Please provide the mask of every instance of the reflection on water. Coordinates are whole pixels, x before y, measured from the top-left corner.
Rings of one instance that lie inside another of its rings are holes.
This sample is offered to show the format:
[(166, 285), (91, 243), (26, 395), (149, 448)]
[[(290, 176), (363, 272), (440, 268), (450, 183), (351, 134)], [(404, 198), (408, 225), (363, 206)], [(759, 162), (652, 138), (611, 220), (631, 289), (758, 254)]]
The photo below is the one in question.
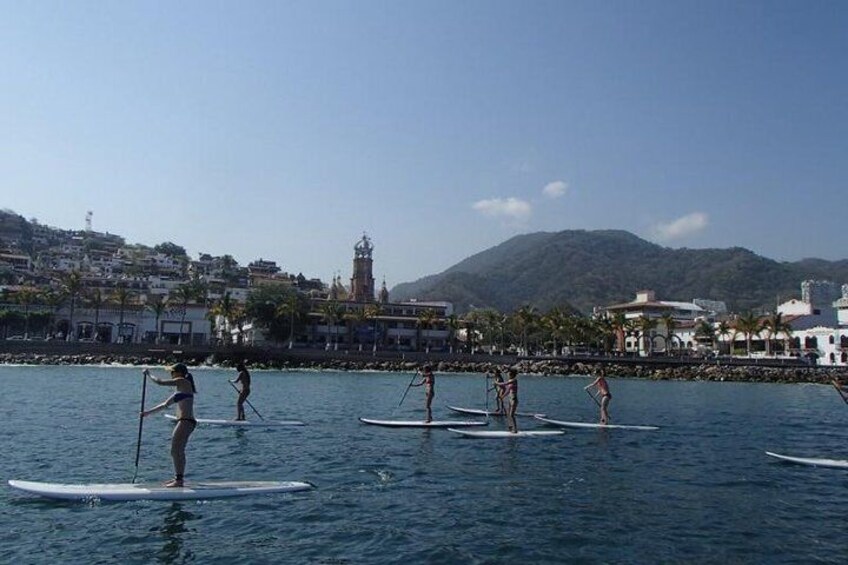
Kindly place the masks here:
[(164, 540), (164, 544), (157, 555), (157, 561), (161, 563), (182, 563), (193, 560), (192, 552), (183, 548), (184, 539), (191, 531), (185, 523), (200, 519), (199, 515), (186, 510), (182, 503), (174, 503), (165, 511), (164, 522), (160, 531)]

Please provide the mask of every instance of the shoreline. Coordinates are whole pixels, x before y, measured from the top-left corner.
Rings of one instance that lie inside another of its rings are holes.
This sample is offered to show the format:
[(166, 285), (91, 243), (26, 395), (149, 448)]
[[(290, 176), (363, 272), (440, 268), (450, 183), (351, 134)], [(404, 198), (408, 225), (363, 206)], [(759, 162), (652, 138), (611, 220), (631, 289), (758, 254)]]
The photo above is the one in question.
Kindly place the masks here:
[(516, 366), (520, 373), (545, 376), (592, 375), (598, 365), (603, 364), (607, 377), (661, 380), (728, 382), (795, 383), (830, 384), (833, 379), (848, 379), (848, 369), (841, 367), (797, 366), (779, 367), (740, 364), (698, 363), (675, 366), (630, 360), (626, 363), (616, 362), (616, 358), (600, 358), (591, 360), (545, 359), (538, 360), (509, 358), (500, 363), (490, 359), (478, 361), (462, 360), (394, 359), (352, 358), (345, 355), (327, 356), (319, 359), (291, 358), (262, 359), (262, 354), (252, 360), (248, 352), (239, 356), (211, 355), (194, 355), (177, 352), (155, 354), (77, 353), (48, 354), (44, 353), (0, 353), (0, 364), (21, 366), (54, 365), (82, 365), (165, 366), (179, 362), (197, 366), (232, 368), (240, 361), (246, 362), (252, 369), (267, 370), (305, 369), (310, 370), (393, 372), (411, 372), (429, 363), (437, 373), (488, 373), (496, 367)]

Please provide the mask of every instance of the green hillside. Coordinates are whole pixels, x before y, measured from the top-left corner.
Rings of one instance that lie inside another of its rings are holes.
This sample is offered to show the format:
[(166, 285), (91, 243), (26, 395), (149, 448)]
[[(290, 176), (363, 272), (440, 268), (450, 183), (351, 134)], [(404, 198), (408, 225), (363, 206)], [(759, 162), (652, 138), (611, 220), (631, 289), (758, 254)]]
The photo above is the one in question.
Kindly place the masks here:
[(552, 233), (536, 233), (517, 236), (499, 245), (472, 256), (441, 273), (396, 286), (391, 292), (392, 301), (411, 299), (452, 301), (460, 313), (475, 307), (492, 307), (502, 311), (510, 311), (524, 304), (531, 304), (542, 310), (568, 304), (587, 314), (595, 307), (630, 301), (638, 290), (655, 289), (658, 299), (687, 301), (697, 298), (725, 301), (733, 312), (760, 308), (773, 309), (777, 301), (800, 296), (800, 282), (806, 279), (830, 280), (839, 283), (848, 282), (848, 260), (833, 262), (817, 259), (807, 259), (793, 263), (773, 261), (742, 248), (718, 249), (669, 249), (644, 240), (628, 232), (616, 230), (592, 231), (575, 230)]

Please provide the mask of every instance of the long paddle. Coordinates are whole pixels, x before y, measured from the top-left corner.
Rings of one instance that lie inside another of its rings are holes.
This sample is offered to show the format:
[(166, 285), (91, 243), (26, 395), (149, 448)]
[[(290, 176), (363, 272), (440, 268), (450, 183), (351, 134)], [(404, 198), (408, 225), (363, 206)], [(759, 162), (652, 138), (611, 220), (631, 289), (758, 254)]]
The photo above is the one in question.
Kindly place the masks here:
[(416, 371), (407, 387), (406, 388), (397, 408), (400, 408), (405, 398), (415, 379), (418, 375), (420, 371)]
[(832, 384), (839, 394), (840, 396), (847, 405), (848, 403), (848, 398), (846, 398), (846, 394), (843, 391), (838, 381), (834, 380), (831, 380)]
[(135, 460), (135, 469), (132, 481), (133, 484), (136, 479), (138, 471), (140, 456), (140, 450), (142, 437), (144, 416), (143, 415), (145, 404), (147, 379), (149, 372), (146, 368), (142, 375), (143, 382), (141, 400), (141, 406), (139, 416), (139, 420), (137, 446)]
[[(261, 420), (265, 420), (262, 416), (255, 408), (249, 400), (245, 399), (245, 401)], [(228, 382), (235, 390), (241, 394), (241, 391), (232, 383), (233, 382), (228, 380)]]

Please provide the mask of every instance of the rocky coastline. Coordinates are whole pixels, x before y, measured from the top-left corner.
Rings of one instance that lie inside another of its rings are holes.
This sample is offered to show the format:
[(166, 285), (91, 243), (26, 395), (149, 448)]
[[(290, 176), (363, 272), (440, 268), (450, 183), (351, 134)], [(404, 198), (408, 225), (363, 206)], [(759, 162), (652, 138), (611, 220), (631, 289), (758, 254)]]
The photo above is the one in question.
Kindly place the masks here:
[(59, 354), (9, 352), (0, 354), (0, 364), (13, 365), (114, 365), (161, 366), (182, 362), (192, 366), (233, 367), (238, 360), (244, 360), (254, 369), (405, 372), (417, 370), (426, 364), (431, 364), (437, 373), (488, 373), (496, 367), (514, 366), (521, 373), (547, 376), (590, 375), (597, 371), (599, 364), (604, 366), (607, 376), (651, 380), (669, 380), (780, 383), (811, 383), (826, 384), (835, 379), (848, 379), (848, 369), (841, 367), (798, 366), (788, 367), (777, 367), (709, 362), (676, 366), (631, 363), (616, 363), (614, 359), (581, 360), (577, 361), (554, 359), (533, 360), (526, 359), (505, 363), (488, 360), (476, 362), (470, 361), (350, 358), (342, 356), (319, 359), (265, 359), (235, 358), (218, 355), (191, 355), (171, 353), (140, 355), (122, 355), (114, 353), (95, 354), (91, 353)]

